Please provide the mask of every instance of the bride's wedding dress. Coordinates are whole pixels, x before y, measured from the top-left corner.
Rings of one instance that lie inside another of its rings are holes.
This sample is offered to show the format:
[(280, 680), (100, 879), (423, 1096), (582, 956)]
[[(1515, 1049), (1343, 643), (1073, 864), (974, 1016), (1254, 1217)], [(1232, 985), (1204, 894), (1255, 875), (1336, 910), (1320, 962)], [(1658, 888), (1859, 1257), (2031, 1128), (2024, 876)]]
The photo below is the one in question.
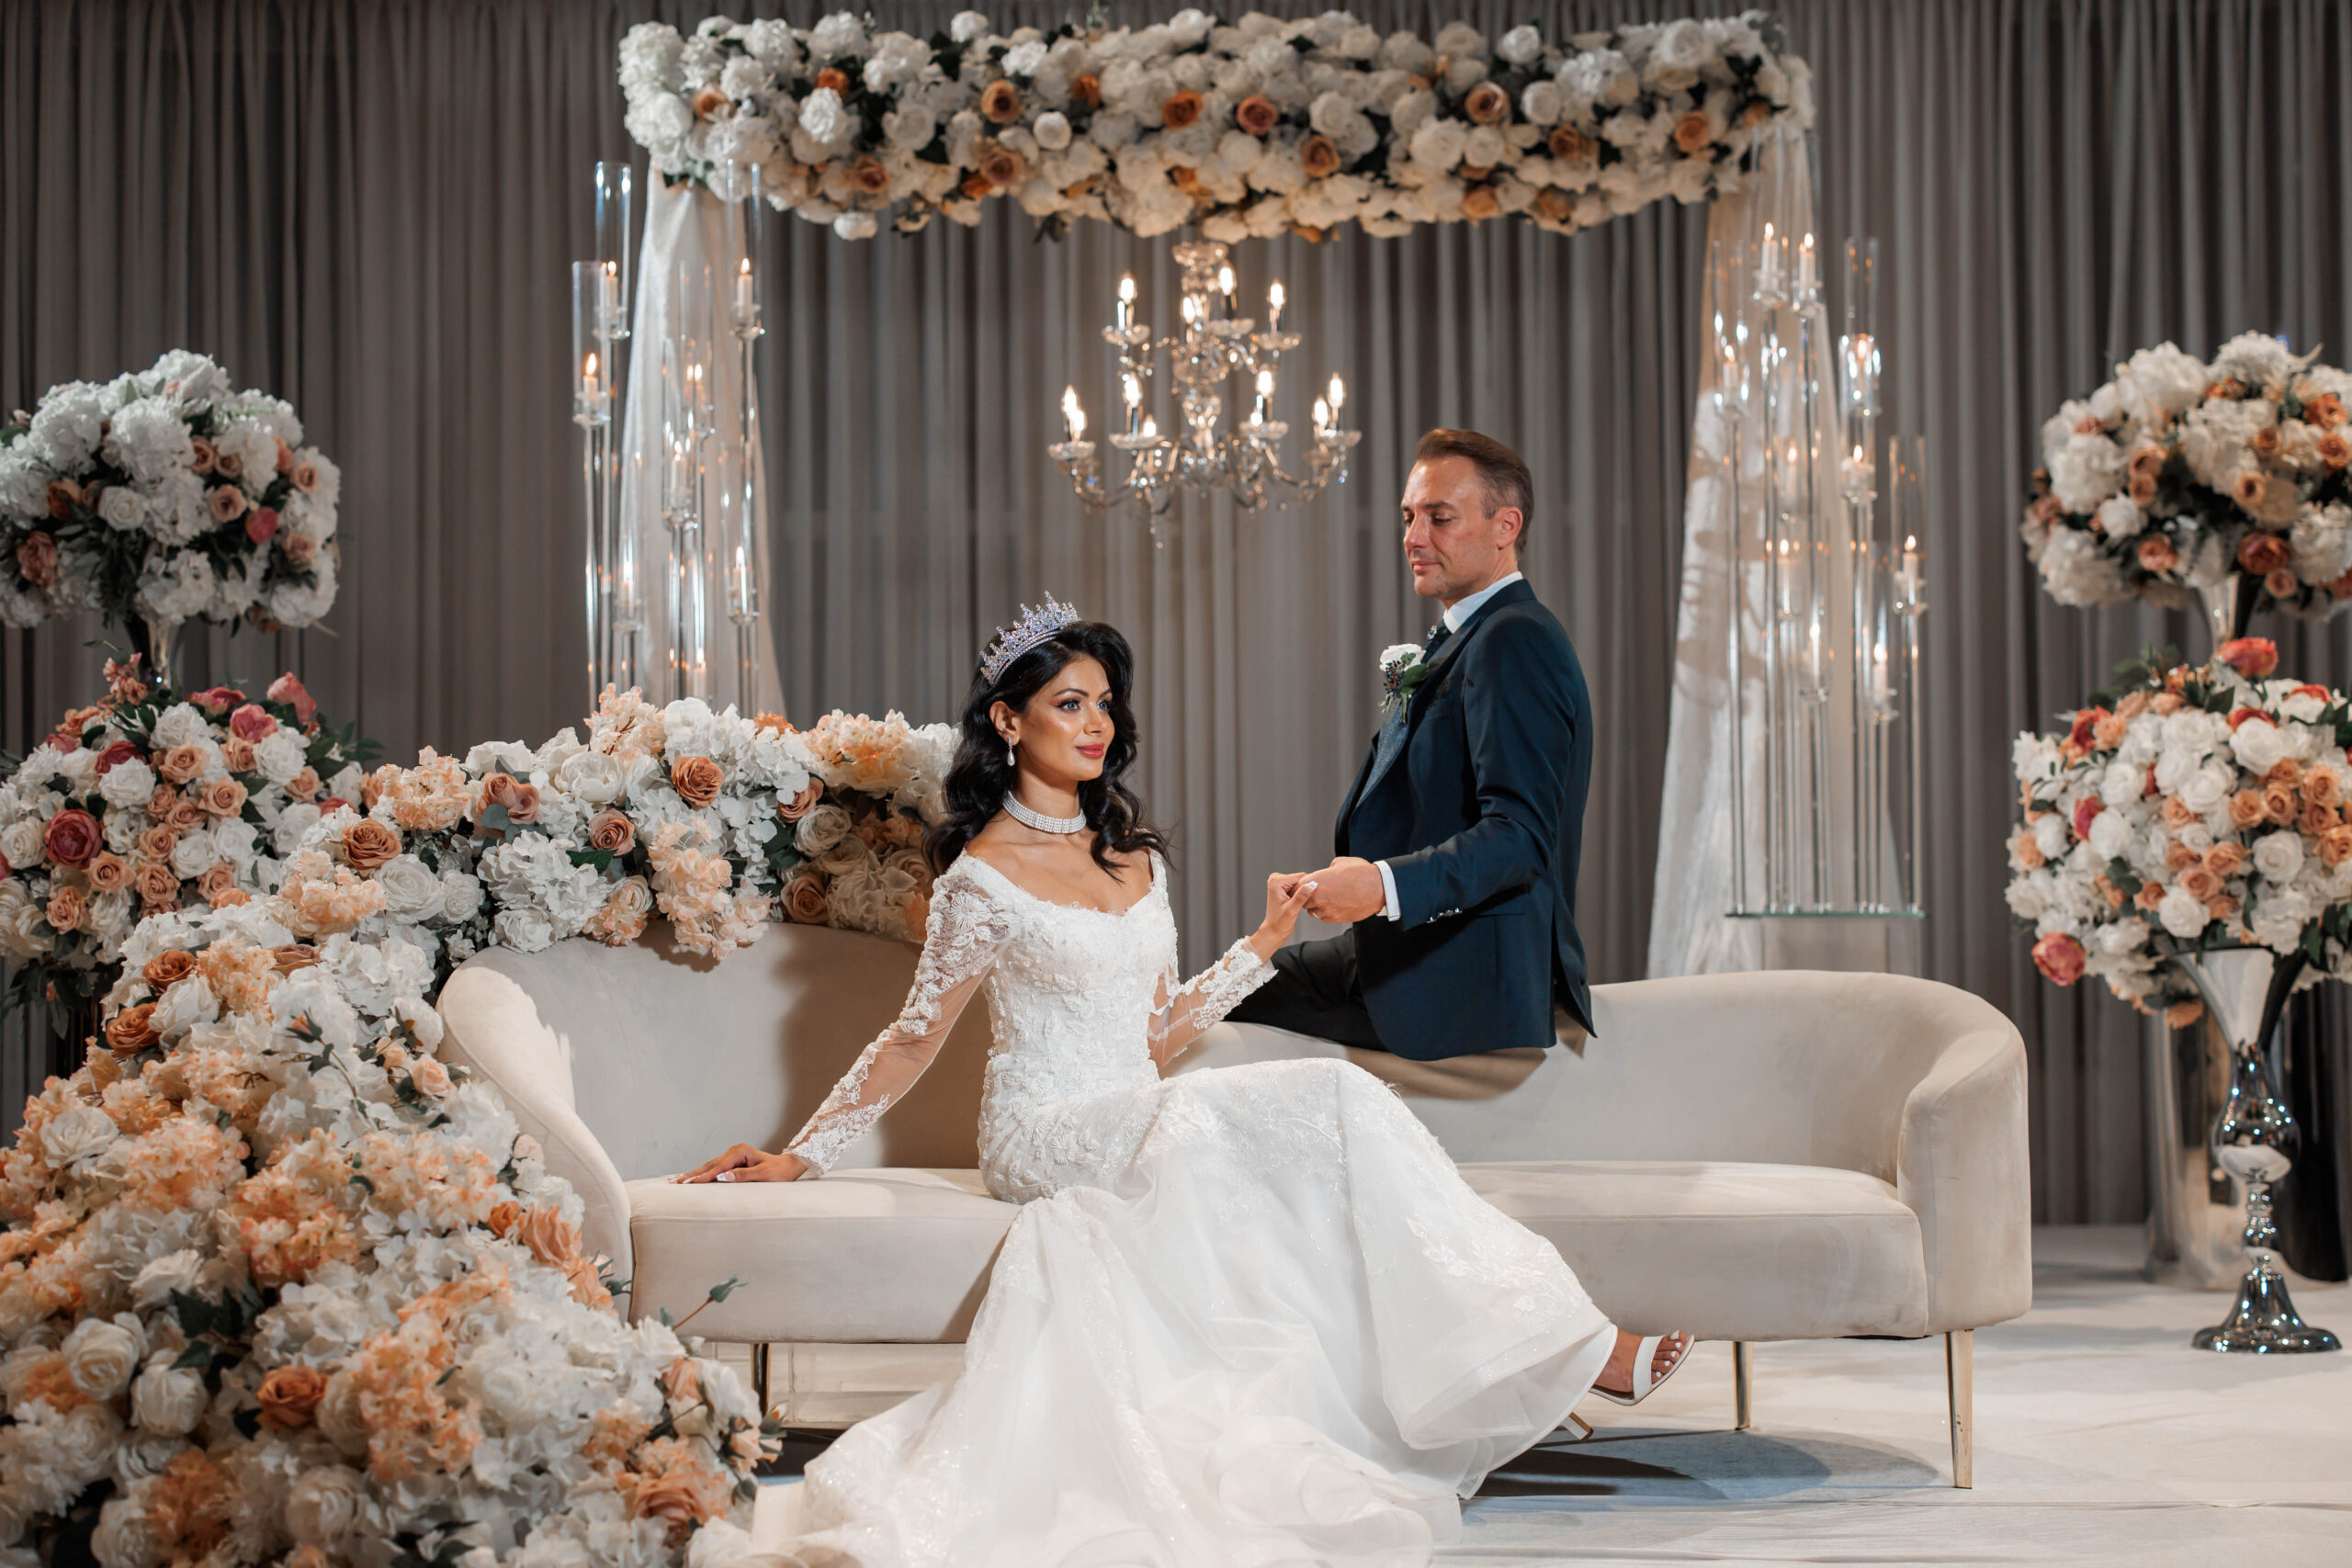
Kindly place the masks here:
[(1460, 1529), (1459, 1495), (1561, 1422), (1602, 1371), (1614, 1334), (1553, 1247), (1474, 1195), (1428, 1130), (1372, 1075), (1330, 1058), (1259, 1064), (1161, 1080), (1157, 1068), (1272, 973), (1245, 941), (1181, 987), (1164, 867), (1154, 858), (1149, 891), (1119, 914), (1044, 901), (967, 853), (937, 880), (928, 939), (903, 1015), (867, 1050), (790, 1147), (820, 1171), (912, 1086), (973, 993), (985, 987), (995, 1024), (978, 1129), (981, 1169), (991, 1192), (1023, 1206), (1003, 1244), (957, 1376), (850, 1430), (814, 1462), (788, 1508), (786, 1558), (815, 1567), (1255, 1568), (1419, 1563)]

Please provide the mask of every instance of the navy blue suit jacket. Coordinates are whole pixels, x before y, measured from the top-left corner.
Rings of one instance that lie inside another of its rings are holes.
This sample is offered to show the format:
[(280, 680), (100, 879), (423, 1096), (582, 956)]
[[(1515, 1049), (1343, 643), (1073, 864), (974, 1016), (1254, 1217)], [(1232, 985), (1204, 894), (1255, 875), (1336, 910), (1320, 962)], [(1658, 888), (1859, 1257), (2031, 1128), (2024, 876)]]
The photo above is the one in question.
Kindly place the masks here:
[(1591, 1031), (1586, 958), (1575, 919), (1576, 886), (1592, 754), (1590, 699), (1566, 630), (1522, 581), (1504, 587), (1438, 650), (1408, 705), (1407, 742), (1399, 758), (1367, 789), (1371, 753), (1342, 807), (1335, 838), (1338, 852), (1391, 864), (1401, 918), (1369, 918), (1352, 927), (1364, 1003), (1382, 1042), (1397, 1055), (1426, 1060), (1505, 1047), (1555, 1044), (1554, 1003)]

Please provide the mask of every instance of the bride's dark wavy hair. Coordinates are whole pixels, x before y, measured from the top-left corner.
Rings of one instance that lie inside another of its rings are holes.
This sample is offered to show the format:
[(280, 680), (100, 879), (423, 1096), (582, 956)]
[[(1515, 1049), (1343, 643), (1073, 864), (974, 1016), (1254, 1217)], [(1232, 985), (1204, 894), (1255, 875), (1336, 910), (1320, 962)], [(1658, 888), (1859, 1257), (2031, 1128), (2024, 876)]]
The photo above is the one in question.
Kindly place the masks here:
[(1119, 871), (1111, 857), (1149, 850), (1167, 854), (1167, 838), (1145, 820), (1141, 800), (1124, 778), (1137, 751), (1137, 730), (1130, 705), (1134, 660), (1129, 643), (1115, 628), (1104, 623), (1079, 621), (1016, 658), (993, 682), (978, 671), (961, 715), (958, 748), (944, 787), (946, 815), (926, 836), (925, 850), (934, 872), (944, 873), (1000, 810), (1016, 778), (1004, 741), (989, 716), (998, 701), (1019, 714), (1053, 677), (1078, 658), (1093, 658), (1108, 677), (1114, 733), (1099, 777), (1080, 784), (1078, 799), (1087, 822), (1097, 833), (1092, 858), (1115, 877)]

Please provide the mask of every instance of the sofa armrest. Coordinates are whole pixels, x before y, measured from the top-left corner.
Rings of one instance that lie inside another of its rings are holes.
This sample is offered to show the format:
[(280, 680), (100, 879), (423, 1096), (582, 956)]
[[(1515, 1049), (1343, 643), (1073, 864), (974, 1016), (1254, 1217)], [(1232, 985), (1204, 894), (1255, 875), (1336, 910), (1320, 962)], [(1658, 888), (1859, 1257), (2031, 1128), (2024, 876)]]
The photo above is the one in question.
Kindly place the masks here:
[(632, 1278), (629, 1204), (621, 1173), (573, 1107), (571, 1071), (565, 1043), (543, 1022), (530, 996), (510, 977), (485, 966), (460, 967), (446, 984), (437, 1003), (446, 1029), (442, 1055), (470, 1069), (499, 1094), (524, 1130), (540, 1141), (549, 1172), (568, 1179), (583, 1201), (582, 1241), (587, 1254), (607, 1256), (616, 1279)]
[(1927, 1266), (1929, 1333), (1971, 1329), (2017, 1317), (2031, 1304), (2030, 1156), (2024, 1048), (2015, 1028), (1977, 1030), (1952, 1040), (1905, 1099), (1898, 1133), (1896, 1189), (1918, 1216)]

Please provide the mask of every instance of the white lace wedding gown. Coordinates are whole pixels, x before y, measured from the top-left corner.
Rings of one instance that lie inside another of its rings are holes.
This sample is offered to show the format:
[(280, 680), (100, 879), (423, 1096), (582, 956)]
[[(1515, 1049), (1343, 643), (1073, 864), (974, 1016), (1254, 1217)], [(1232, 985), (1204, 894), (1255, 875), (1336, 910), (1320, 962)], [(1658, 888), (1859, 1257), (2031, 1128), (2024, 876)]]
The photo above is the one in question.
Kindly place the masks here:
[(1459, 1495), (1561, 1422), (1605, 1365), (1614, 1334), (1554, 1249), (1471, 1192), (1434, 1139), (1381, 1082), (1348, 1063), (1317, 1057), (1160, 1077), (1157, 1067), (1272, 975), (1245, 941), (1189, 984), (1176, 985), (1177, 938), (1159, 861), (1142, 900), (1120, 914), (1045, 902), (968, 853), (939, 878), (916, 982), (899, 1019), (864, 1054), (790, 1147), (820, 1171), (913, 1085), (972, 994), (985, 986), (994, 1020), (978, 1130), (981, 1170), (992, 1193), (1023, 1206), (1003, 1244), (957, 1376), (850, 1430), (813, 1463), (786, 1510), (785, 1560), (817, 1568), (1258, 1568), (1420, 1563), (1459, 1530)]

